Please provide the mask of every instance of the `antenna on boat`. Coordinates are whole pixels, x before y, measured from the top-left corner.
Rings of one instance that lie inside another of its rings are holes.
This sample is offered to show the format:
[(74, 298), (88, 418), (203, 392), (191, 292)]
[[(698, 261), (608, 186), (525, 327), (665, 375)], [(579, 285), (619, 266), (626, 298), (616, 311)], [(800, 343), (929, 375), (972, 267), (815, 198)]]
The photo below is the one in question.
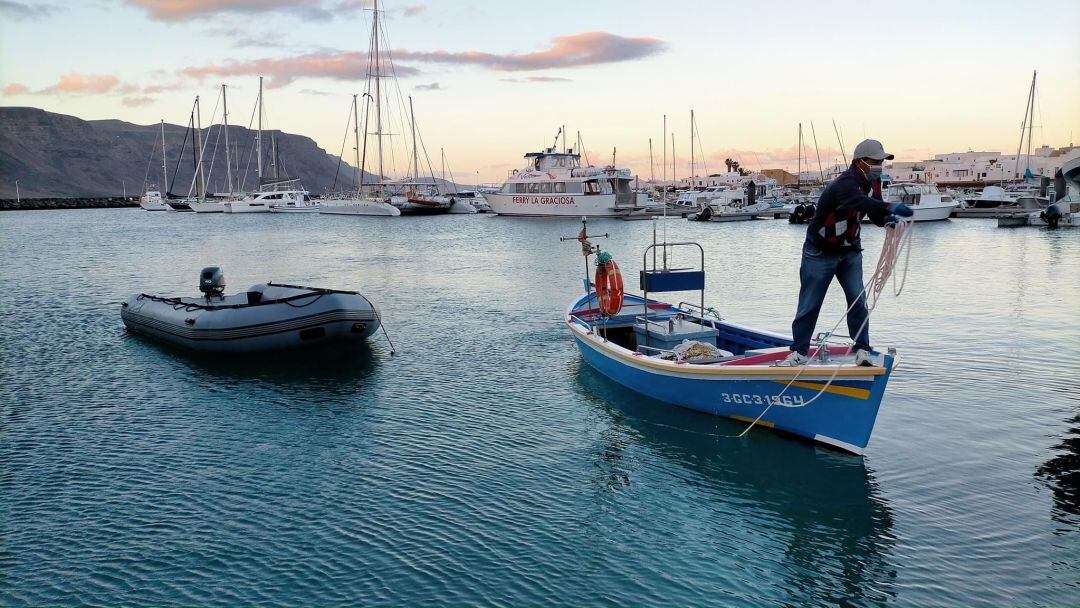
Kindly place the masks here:
[(588, 234), (587, 227), (587, 216), (582, 216), (582, 228), (577, 236), (565, 237), (560, 237), (560, 242), (576, 240), (581, 244), (583, 257), (585, 262), (585, 278), (584, 282), (586, 293), (588, 293), (590, 284), (589, 277), (589, 256), (600, 252), (600, 245), (592, 245), (588, 239), (593, 238), (608, 238), (611, 236), (607, 233), (599, 234)]

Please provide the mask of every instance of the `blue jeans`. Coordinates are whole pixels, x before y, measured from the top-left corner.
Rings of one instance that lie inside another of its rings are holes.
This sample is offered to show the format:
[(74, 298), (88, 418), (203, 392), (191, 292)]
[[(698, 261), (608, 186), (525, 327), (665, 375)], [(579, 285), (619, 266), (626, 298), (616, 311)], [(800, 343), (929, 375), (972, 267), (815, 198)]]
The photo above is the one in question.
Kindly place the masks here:
[[(805, 242), (803, 250), (800, 274), (801, 285), (797, 313), (792, 323), (793, 343), (791, 350), (807, 355), (823, 302), (833, 277), (837, 278), (845, 294), (848, 305), (852, 307), (847, 317), (849, 335), (854, 338), (856, 349), (870, 350), (868, 318), (862, 276), (862, 253), (854, 251), (836, 254), (826, 253), (810, 242)], [(858, 302), (851, 306), (857, 297)]]

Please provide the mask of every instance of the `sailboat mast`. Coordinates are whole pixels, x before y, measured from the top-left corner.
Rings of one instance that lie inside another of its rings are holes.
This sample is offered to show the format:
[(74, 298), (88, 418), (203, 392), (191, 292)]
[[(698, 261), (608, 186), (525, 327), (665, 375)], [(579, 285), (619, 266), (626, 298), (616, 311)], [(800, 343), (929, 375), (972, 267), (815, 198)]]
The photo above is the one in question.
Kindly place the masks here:
[(364, 128), (365, 138), (363, 139), (361, 160), (359, 162), (358, 197), (362, 197), (362, 191), (363, 183), (366, 167), (366, 152), (368, 128), (368, 121), (370, 106), (370, 95), (365, 91), (366, 102), (365, 105), (365, 113)]
[(261, 187), (262, 183), (262, 169), (263, 165), (262, 152), (263, 147), (262, 143), (263, 99), (263, 77), (259, 76), (259, 90), (257, 100), (257, 112), (258, 116), (256, 141), (257, 153), (257, 177), (259, 182), (258, 186)]
[(227, 170), (228, 193), (231, 199), (234, 192), (232, 174), (232, 167), (230, 158), (229, 143), (228, 113), (227, 109), (226, 92), (226, 85), (222, 83), (223, 117), (224, 129), (225, 149), (226, 153), (225, 158)]
[(197, 125), (196, 129), (197, 145), (199, 151), (198, 158), (198, 166), (200, 190), (198, 198), (201, 200), (205, 199), (206, 193), (206, 186), (205, 175), (203, 165), (203, 148), (201, 130), (201, 107), (198, 95), (196, 98), (196, 111)]
[(811, 125), (812, 134), (814, 142), (816, 155), (819, 168), (819, 173), (822, 184), (824, 184), (824, 177), (817, 140), (816, 139), (816, 133), (812, 120)]
[(649, 140), (650, 162), (650, 182), (654, 184), (655, 180), (654, 168), (653, 151), (652, 139), (650, 137)]
[(361, 182), (360, 171), (361, 173), (360, 162), (359, 120), (358, 115), (358, 94), (353, 94), (354, 126), (354, 144), (356, 175), (356, 181), (358, 189), (358, 197), (359, 195), (359, 189)]
[(1036, 86), (1037, 71), (1034, 71), (1029, 98), (1029, 115), (1030, 117), (1028, 127), (1028, 139), (1025, 176), (1030, 170), (1030, 165), (1032, 141), (1032, 135), (1034, 120), (1034, 106)]
[(801, 122), (798, 125), (798, 146), (797, 185), (797, 189), (801, 189), (801, 176), (802, 144), (802, 127)]
[(1035, 82), (1035, 76), (1038, 72), (1033, 72), (1033, 77), (1027, 102), (1025, 105), (1025, 116), (1021, 126), (1020, 140), (1018, 146), (1014, 170), (1016, 179), (1020, 178), (1019, 167), (1020, 157), (1023, 147), (1025, 132), (1030, 121), (1034, 121), (1030, 113), (1031, 109), (1031, 102), (1034, 90)]
[(416, 144), (416, 132), (415, 117), (413, 107), (413, 103), (411, 95), (409, 97), (409, 103), (410, 119), (413, 156), (414, 180), (418, 182), (419, 180), (418, 151)]
[(383, 180), (384, 170), (382, 132), (381, 99), (381, 67), (379, 51), (379, 17), (378, 0), (375, 0), (373, 12), (373, 44), (374, 60), (375, 95), (376, 117), (376, 128), (379, 180)]
[(691, 119), (690, 124), (691, 134), (690, 132), (691, 156), (690, 168), (691, 178), (691, 188), (693, 185), (693, 179), (695, 175), (694, 166), (695, 168), (694, 147), (694, 133), (695, 129), (694, 110), (692, 108), (690, 114)]
[(168, 187), (167, 167), (167, 162), (165, 148), (165, 138), (164, 123), (163, 119), (160, 121), (161, 129), (162, 155), (162, 161), (163, 179), (162, 190), (167, 197), (169, 186)]

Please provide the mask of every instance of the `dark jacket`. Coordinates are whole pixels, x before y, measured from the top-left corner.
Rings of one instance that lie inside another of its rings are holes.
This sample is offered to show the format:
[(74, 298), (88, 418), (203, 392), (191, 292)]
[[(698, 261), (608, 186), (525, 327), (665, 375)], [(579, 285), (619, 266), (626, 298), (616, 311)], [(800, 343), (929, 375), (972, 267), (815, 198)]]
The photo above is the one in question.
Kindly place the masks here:
[(846, 171), (842, 173), (826, 187), (819, 200), (816, 213), (808, 225), (806, 241), (827, 253), (842, 253), (852, 251), (861, 251), (860, 224), (864, 214), (877, 226), (883, 226), (885, 218), (889, 213), (889, 206), (880, 199), (880, 185), (872, 198), (869, 194), (874, 190), (871, 183), (853, 163)]

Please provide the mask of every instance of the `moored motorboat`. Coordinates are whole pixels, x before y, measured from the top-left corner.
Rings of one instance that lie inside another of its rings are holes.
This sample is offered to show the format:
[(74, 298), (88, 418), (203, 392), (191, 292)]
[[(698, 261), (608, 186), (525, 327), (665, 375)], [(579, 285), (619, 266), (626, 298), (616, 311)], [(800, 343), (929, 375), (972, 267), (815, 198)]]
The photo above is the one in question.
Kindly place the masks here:
[[(635, 391), (664, 402), (792, 434), (859, 455), (869, 441), (888, 379), (899, 361), (894, 351), (873, 353), (871, 366), (857, 366), (850, 346), (822, 342), (810, 350), (810, 362), (797, 367), (780, 365), (789, 353), (791, 338), (720, 319), (704, 302), (704, 250), (696, 243), (655, 243), (645, 249), (640, 279), (644, 295), (623, 295), (621, 277), (612, 281), (612, 262), (597, 256), (597, 275), (593, 282), (586, 280), (587, 292), (570, 303), (563, 317), (585, 361), (602, 374)], [(648, 268), (649, 253), (662, 246), (666, 250), (679, 247), (696, 247), (701, 253), (701, 269)], [(648, 298), (650, 292), (701, 291), (701, 302), (674, 305)], [(584, 228), (579, 238), (587, 255), (594, 253)]]
[(206, 352), (244, 354), (318, 346), (366, 339), (380, 327), (381, 319), (375, 305), (358, 292), (270, 283), (256, 285), (238, 294), (224, 295), (224, 277), (218, 267), (207, 267), (200, 274), (200, 297), (167, 297), (143, 293), (132, 296), (121, 304), (121, 318), (129, 331), (193, 350)]
[(889, 184), (885, 191), (883, 199), (887, 202), (900, 202), (906, 204), (913, 212), (912, 220), (916, 222), (939, 221), (949, 219), (952, 212), (959, 204), (950, 194), (940, 192), (933, 184), (909, 182), (895, 182)]
[(163, 211), (167, 209), (164, 200), (160, 191), (154, 190), (148, 190), (140, 199), (139, 203), (141, 208), (148, 211)]

